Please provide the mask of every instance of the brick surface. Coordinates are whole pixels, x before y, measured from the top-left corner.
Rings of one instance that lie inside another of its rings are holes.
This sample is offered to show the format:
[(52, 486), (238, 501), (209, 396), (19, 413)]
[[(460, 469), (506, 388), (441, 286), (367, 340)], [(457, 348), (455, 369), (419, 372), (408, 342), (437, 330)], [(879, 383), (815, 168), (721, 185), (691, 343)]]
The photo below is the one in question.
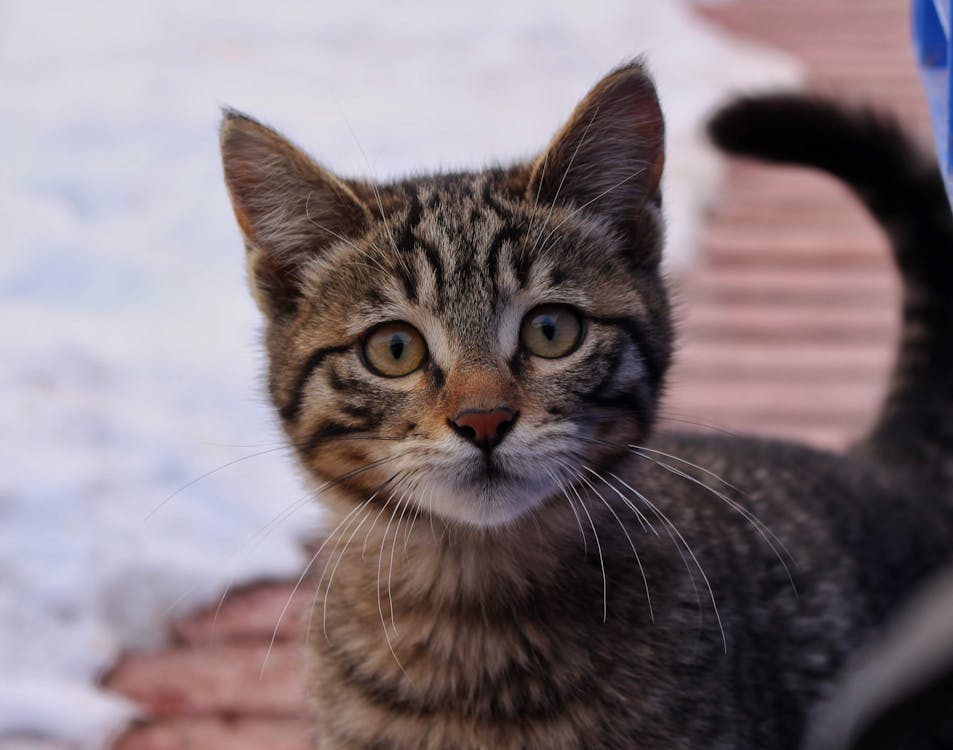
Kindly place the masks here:
[(173, 624), (173, 633), (176, 638), (193, 646), (205, 644), (240, 641), (259, 641), (275, 637), (278, 642), (299, 639), (303, 630), (302, 623), (310, 603), (310, 595), (304, 584), (295, 592), (293, 583), (258, 585), (233, 593), (222, 602), (199, 613), (190, 619)]
[(303, 640), (276, 644), (269, 651), (270, 637), (245, 643), (212, 643), (199, 646), (183, 646), (153, 654), (138, 655), (122, 660), (107, 679), (108, 686), (131, 698), (144, 708), (148, 716), (156, 717), (191, 715), (198, 716), (264, 716), (276, 718), (296, 718), (305, 715), (303, 679), (305, 665)]
[[(661, 422), (665, 428), (767, 433), (836, 448), (842, 446), (870, 421), (884, 386), (896, 332), (897, 284), (883, 237), (848, 191), (832, 180), (809, 171), (739, 162), (732, 164), (717, 205), (712, 206), (698, 266), (675, 283), (682, 323), (680, 348)], [(303, 684), (302, 616), (310, 601), (306, 590), (293, 597), (265, 672), (260, 669), (280, 612), (291, 594), (291, 584), (255, 587), (229, 596), (216, 616), (214, 609), (174, 626), (175, 645), (162, 653), (127, 656), (106, 680), (106, 685), (139, 701), (152, 719), (132, 729), (116, 744), (117, 750), (230, 749), (306, 750), (308, 730)], [(804, 61), (812, 87), (846, 98), (875, 101), (888, 106), (927, 139), (929, 121), (910, 50), (906, 0), (741, 0), (698, 9), (710, 22), (738, 34), (784, 49)]]
[(178, 718), (151, 722), (135, 727), (125, 734), (115, 746), (115, 750), (215, 750), (219, 748), (230, 750), (308, 750), (314, 746), (309, 741), (309, 726), (306, 720), (280, 720), (238, 717), (226, 718)]

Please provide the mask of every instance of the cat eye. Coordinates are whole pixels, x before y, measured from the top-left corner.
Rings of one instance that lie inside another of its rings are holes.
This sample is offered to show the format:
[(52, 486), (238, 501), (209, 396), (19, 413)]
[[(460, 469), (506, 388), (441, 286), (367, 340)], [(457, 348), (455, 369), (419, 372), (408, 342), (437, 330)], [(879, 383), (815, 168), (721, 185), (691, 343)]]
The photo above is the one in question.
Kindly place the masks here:
[(543, 358), (558, 358), (567, 356), (575, 350), (581, 342), (583, 333), (583, 322), (579, 313), (569, 306), (561, 305), (542, 305), (531, 310), (525, 317), (521, 325), (520, 338), (521, 343), (530, 353)]
[(427, 357), (427, 349), (425, 341), (420, 333), (410, 324), (402, 322), (391, 322), (382, 324), (374, 328), (368, 333), (363, 342), (363, 355), (365, 363), (373, 373), (386, 377), (399, 377), (407, 375), (418, 369)]

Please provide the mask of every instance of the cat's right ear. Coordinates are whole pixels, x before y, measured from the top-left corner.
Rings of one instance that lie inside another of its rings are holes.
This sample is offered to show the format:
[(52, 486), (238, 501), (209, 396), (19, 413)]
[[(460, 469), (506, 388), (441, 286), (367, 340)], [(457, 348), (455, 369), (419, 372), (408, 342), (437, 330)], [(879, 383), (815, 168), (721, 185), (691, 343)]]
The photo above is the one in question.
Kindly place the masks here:
[(641, 214), (646, 207), (657, 205), (664, 162), (664, 119), (652, 79), (641, 60), (635, 60), (616, 69), (599, 81), (578, 105), (567, 122), (532, 166), (526, 195), (529, 200), (542, 205), (562, 205), (576, 211), (585, 211), (606, 221), (629, 241), (633, 254), (646, 256), (632, 258), (647, 263), (657, 262), (659, 244), (645, 246), (639, 241), (642, 233)]
[(227, 109), (223, 113), (220, 135), (225, 180), (235, 215), (246, 243), (249, 276), (253, 294), (261, 310), (271, 318), (293, 313), (300, 298), (301, 271), (306, 264), (336, 242), (347, 241), (365, 232), (369, 222), (368, 209), (345, 183), (317, 163), (275, 131), (240, 113)]

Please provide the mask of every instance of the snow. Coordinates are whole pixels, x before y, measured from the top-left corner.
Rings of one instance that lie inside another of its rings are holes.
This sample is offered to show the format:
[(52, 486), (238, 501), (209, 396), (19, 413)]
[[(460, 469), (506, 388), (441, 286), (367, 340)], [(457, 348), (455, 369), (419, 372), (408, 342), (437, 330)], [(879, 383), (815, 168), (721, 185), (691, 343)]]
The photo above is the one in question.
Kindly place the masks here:
[[(647, 51), (670, 119), (667, 189), (674, 263), (689, 262), (696, 221), (717, 180), (718, 162), (696, 135), (702, 113), (729, 89), (796, 79), (797, 69), (784, 57), (717, 36), (671, 0), (537, 1), (449, 5), (436, 0), (320, 2), (306, 0), (234, 1), (226, 5), (185, 1), (9, 0), (0, 5), (0, 219), (5, 232), (0, 258), (0, 424), (0, 737), (46, 736), (88, 748), (103, 747), (135, 709), (94, 684), (124, 649), (159, 645), (169, 618), (216, 600), (226, 585), (294, 574), (303, 565), (300, 544), (320, 519), (289, 461), (260, 385), (259, 320), (245, 289), (241, 246), (222, 185), (217, 152), (218, 105), (229, 104), (269, 121), (342, 173), (393, 176), (412, 169), (475, 165), (529, 155), (544, 144), (590, 85), (619, 61)], [(271, 521), (297, 502), (301, 506), (280, 524)]]

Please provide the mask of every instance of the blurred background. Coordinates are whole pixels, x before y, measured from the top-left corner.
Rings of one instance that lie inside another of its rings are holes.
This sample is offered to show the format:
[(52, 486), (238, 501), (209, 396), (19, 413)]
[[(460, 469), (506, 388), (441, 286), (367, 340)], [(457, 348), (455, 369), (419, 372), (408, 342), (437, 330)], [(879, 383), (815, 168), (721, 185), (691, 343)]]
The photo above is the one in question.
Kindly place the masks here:
[(843, 97), (876, 99), (925, 132), (926, 114), (909, 47), (905, 0), (743, 0), (709, 3), (645, 0), (487, 2), (456, 7), (430, 0), (408, 2), (284, 0), (223, 6), (180, 0), (3, 1), (0, 10), (0, 216), (6, 235), (0, 255), (0, 384), (0, 638), (0, 748), (101, 748), (121, 734), (120, 748), (306, 748), (296, 615), (306, 603), (294, 596), (265, 671), (262, 660), (320, 517), (312, 506), (286, 514), (304, 494), (263, 396), (258, 316), (244, 287), (243, 250), (225, 196), (217, 150), (219, 106), (229, 104), (274, 125), (335, 171), (376, 177), (524, 158), (542, 146), (593, 82), (622, 60), (644, 53), (657, 77), (669, 133), (665, 198), (670, 220), (668, 264), (679, 302), (682, 344), (663, 427), (767, 432), (839, 448), (869, 417), (882, 389), (895, 329), (896, 289), (882, 238), (844, 189), (812, 173), (721, 162), (699, 135), (704, 114), (731, 91), (803, 84)]

